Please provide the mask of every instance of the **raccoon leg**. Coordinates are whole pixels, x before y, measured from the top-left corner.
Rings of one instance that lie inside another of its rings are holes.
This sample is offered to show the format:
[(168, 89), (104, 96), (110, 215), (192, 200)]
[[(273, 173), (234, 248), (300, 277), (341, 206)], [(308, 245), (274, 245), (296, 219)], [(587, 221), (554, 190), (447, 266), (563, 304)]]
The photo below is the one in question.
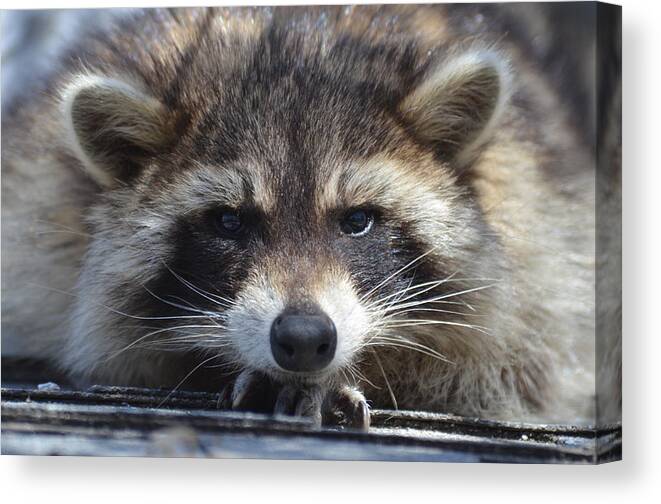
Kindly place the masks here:
[(291, 385), (285, 385), (280, 391), (274, 407), (274, 414), (286, 414), (310, 418), (315, 425), (338, 426), (343, 426), (365, 431), (369, 430), (370, 420), (369, 408), (363, 394), (355, 388), (347, 385), (324, 390), (319, 385), (298, 387)]
[(326, 396), (322, 410), (323, 412), (323, 423), (326, 425), (331, 424), (345, 426), (367, 432), (370, 425), (370, 416), (369, 407), (365, 397), (359, 390), (352, 386), (348, 385), (344, 385), (334, 389)]

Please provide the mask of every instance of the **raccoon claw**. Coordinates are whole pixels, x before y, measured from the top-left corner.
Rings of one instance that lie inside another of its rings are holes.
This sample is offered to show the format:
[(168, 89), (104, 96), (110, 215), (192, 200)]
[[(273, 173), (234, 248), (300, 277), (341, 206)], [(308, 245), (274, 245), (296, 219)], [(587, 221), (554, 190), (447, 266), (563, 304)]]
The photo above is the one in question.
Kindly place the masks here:
[(322, 397), (321, 390), (316, 387), (306, 388), (300, 389), (289, 385), (283, 387), (278, 396), (275, 405), (273, 413), (277, 414), (291, 415), (310, 418), (317, 425), (321, 425), (321, 411)]
[(351, 427), (365, 432), (369, 431), (371, 417), (370, 416), (369, 407), (365, 399), (363, 399), (357, 403), (354, 412), (351, 422)]
[(348, 386), (344, 386), (328, 396), (325, 407), (324, 424), (333, 424), (359, 430), (365, 432), (369, 431), (370, 423), (370, 416), (369, 407), (363, 394), (353, 387)]
[(216, 405), (216, 409), (230, 409), (231, 405), (232, 386), (229, 384), (225, 384), (222, 388), (218, 394), (218, 397)]
[(294, 387), (290, 386), (285, 386), (279, 393), (275, 404), (273, 413), (277, 415), (291, 415), (294, 409), (297, 391)]
[(232, 409), (240, 409), (244, 404), (248, 394), (254, 386), (257, 379), (256, 375), (248, 371), (244, 371), (239, 375), (234, 383), (231, 395), (231, 405)]
[(363, 394), (353, 387), (347, 386), (329, 390), (316, 385), (308, 386), (283, 385), (279, 387), (263, 375), (250, 371), (244, 371), (238, 375), (233, 384), (228, 384), (218, 393), (217, 408), (222, 409), (257, 411), (277, 415), (290, 415), (309, 418), (317, 426), (321, 425), (346, 427), (367, 432), (370, 425), (370, 416), (369, 407)]
[(300, 417), (306, 417), (312, 419), (313, 423), (318, 426), (321, 426), (322, 422), (322, 414), (323, 394), (321, 388), (317, 387), (312, 387), (310, 388), (302, 389), (299, 393), (298, 402), (295, 409), (294, 414)]
[(242, 371), (236, 378), (233, 383), (229, 383), (222, 388), (217, 402), (218, 409), (247, 410), (264, 411), (267, 407), (270, 390), (268, 380), (263, 376), (257, 373), (250, 371)]
[(317, 425), (321, 425), (321, 410), (323, 399), (322, 389), (317, 386), (302, 387), (293, 385), (278, 386), (261, 374), (250, 371), (244, 371), (238, 375), (234, 382), (226, 385), (218, 394), (217, 409), (247, 410), (278, 415), (292, 415), (310, 418)]

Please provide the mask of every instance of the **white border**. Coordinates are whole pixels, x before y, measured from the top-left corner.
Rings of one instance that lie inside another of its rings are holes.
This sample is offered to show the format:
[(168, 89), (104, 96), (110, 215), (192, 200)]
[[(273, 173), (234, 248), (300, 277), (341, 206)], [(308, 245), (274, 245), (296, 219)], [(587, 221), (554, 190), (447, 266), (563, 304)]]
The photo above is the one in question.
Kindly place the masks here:
[[(370, 503), (386, 497), (388, 501), (399, 500), (408, 504), (422, 502), (539, 503), (608, 502), (661, 502), (661, 453), (660, 438), (661, 411), (658, 398), (661, 394), (661, 331), (656, 317), (661, 307), (660, 280), (661, 161), (658, 154), (661, 143), (659, 122), (661, 78), (658, 62), (661, 39), (659, 2), (640, 0), (623, 0), (624, 10), (624, 287), (624, 426), (624, 462), (597, 467), (476, 465), (413, 463), (380, 463), (143, 459), (52, 457), (0, 457), (0, 496), (7, 502), (67, 503), (92, 500), (101, 504), (124, 502), (253, 502)], [(2, 8), (159, 5), (165, 2), (145, 0), (135, 3), (124, 1), (15, 1), (1, 3)], [(191, 5), (210, 3), (181, 0), (164, 4)], [(274, 1), (249, 3), (281, 3)]]

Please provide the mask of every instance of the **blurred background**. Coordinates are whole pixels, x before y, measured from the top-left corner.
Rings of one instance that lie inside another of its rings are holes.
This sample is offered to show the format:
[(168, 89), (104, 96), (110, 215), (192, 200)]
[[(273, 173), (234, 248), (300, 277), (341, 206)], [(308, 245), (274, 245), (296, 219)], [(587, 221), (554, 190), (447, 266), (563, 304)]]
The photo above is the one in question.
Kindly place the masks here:
[[(591, 138), (594, 133), (595, 101), (593, 95), (594, 84), (595, 32), (595, 4), (588, 2), (555, 2), (550, 3), (457, 4), (452, 8), (465, 19), (479, 19), (478, 23), (489, 31), (521, 45), (528, 51), (530, 59), (547, 73), (563, 97), (569, 101), (576, 114), (577, 126)], [(133, 9), (62, 9), (58, 10), (0, 10), (0, 32), (2, 112), (6, 113), (18, 96), (35, 88), (53, 68), (55, 56), (64, 52), (86, 32), (107, 26), (116, 18), (129, 15)]]
[(0, 12), (1, 87), (2, 99), (2, 112), (5, 113), (9, 107), (21, 93), (28, 92), (52, 70), (55, 57), (64, 52), (86, 31), (109, 25), (112, 19), (127, 14), (127, 9), (80, 9), (72, 10), (63, 9), (59, 10), (4, 10)]

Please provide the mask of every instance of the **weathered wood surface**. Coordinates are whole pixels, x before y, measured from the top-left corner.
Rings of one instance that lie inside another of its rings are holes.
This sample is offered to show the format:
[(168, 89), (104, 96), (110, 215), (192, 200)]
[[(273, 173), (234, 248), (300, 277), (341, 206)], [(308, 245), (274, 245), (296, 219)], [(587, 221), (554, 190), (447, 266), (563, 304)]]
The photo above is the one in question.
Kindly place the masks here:
[(619, 459), (621, 455), (621, 427), (614, 426), (597, 430), (584, 427), (512, 424), (421, 412), (374, 410), (370, 433), (316, 428), (303, 419), (217, 410), (218, 395), (206, 393), (111, 387), (93, 387), (85, 391), (9, 387), (2, 388), (2, 453), (39, 455), (165, 456), (243, 458), (426, 461), (548, 463), (591, 463)]

